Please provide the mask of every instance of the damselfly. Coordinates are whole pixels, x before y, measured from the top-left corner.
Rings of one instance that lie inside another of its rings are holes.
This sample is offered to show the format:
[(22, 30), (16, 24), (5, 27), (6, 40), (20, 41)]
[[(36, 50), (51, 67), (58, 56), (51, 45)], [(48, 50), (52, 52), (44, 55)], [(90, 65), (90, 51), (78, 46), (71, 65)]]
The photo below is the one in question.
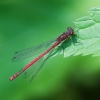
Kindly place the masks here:
[[(66, 32), (63, 32), (59, 37), (55, 39), (39, 45), (28, 49), (17, 52), (15, 52), (15, 54), (12, 60), (14, 61), (18, 61), (29, 57), (33, 55), (34, 55), (39, 52), (42, 48), (47, 47), (51, 44), (53, 45), (47, 49), (47, 50), (42, 53), (32, 61), (28, 64), (22, 69), (18, 72), (12, 76), (10, 77), (10, 81), (11, 81), (17, 77), (22, 73), (25, 71), (26, 71), (24, 75), (24, 78), (27, 78), (32, 72), (33, 74), (31, 80), (32, 81), (34, 77), (35, 77), (42, 67), (46, 61), (50, 56), (51, 55), (54, 48), (58, 46), (58, 45), (62, 43), (62, 45), (64, 41), (68, 38), (70, 38), (72, 41), (72, 37), (74, 34), (74, 30), (70, 27), (68, 27)], [(40, 63), (39, 63), (42, 59), (43, 61)], [(45, 58), (44, 56), (45, 56), (46, 56)], [(43, 60), (43, 56), (44, 58)]]

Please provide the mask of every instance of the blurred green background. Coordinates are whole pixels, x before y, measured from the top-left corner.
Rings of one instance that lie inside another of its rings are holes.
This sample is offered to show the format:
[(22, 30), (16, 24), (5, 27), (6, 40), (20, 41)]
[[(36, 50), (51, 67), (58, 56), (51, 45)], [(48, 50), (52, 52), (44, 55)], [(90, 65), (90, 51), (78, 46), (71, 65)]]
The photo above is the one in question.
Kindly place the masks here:
[(83, 16), (89, 15), (88, 10), (92, 7), (99, 6), (100, 4), (100, 0), (0, 0), (0, 99), (3, 100), (86, 100), (91, 99), (95, 100), (100, 99), (99, 92), (100, 94), (100, 57), (92, 57), (91, 55), (83, 57), (82, 55), (74, 57), (72, 56), (67, 58), (63, 58), (63, 55), (59, 55), (47, 61), (44, 66), (32, 82), (33, 83), (29, 83), (30, 77), (24, 80), (22, 75), (11, 82), (8, 78), (21, 69), (28, 63), (32, 60), (32, 58), (24, 60), (20, 62), (12, 62), (11, 60), (15, 51), (21, 50), (29, 47), (34, 46), (47, 41), (55, 38), (60, 35), (63, 31), (65, 31), (68, 26), (75, 27), (73, 21)]

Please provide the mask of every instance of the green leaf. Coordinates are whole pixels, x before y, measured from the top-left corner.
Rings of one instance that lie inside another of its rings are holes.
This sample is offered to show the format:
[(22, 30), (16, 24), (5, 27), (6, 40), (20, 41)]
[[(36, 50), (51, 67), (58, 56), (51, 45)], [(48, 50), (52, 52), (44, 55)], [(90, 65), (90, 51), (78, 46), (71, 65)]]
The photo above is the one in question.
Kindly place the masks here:
[(61, 45), (57, 48), (56, 49), (54, 52), (53, 56), (60, 54), (63, 54), (64, 52), (64, 58), (65, 57), (71, 56), (71, 55), (75, 56), (80, 55), (80, 54), (84, 56), (86, 55), (93, 54), (93, 56), (100, 56), (100, 7), (96, 7), (92, 8), (89, 10), (90, 16), (85, 16), (74, 21), (75, 25), (76, 25), (76, 29), (78, 29), (75, 34), (77, 35), (77, 39), (74, 35), (73, 40), (74, 41), (78, 42), (76, 44), (75, 42), (75, 46), (69, 38), (66, 42), (65, 44), (64, 42), (64, 51), (63, 53), (62, 47)]

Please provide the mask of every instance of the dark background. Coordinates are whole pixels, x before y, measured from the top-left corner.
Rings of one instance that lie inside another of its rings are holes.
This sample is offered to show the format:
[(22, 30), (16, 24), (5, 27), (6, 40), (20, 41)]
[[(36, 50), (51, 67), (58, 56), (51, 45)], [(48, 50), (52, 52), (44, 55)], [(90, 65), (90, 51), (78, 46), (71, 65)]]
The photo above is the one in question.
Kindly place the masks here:
[(33, 83), (29, 83), (30, 77), (25, 80), (24, 80), (22, 75), (11, 82), (10, 82), (8, 78), (21, 69), (28, 63), (32, 60), (32, 58), (18, 62), (12, 62), (11, 60), (15, 51), (21, 50), (29, 47), (34, 46), (47, 41), (55, 38), (60, 35), (63, 31), (65, 31), (68, 26), (75, 28), (73, 21), (81, 17), (89, 15), (88, 10), (93, 7), (98, 6), (100, 5), (100, 0), (0, 0), (0, 99), (3, 100), (89, 100), (87, 99), (96, 100), (100, 100), (100, 96), (99, 98), (100, 92), (100, 57), (92, 57), (91, 55), (87, 56), (72, 56), (67, 58), (63, 58), (63, 55), (59, 55), (51, 59), (49, 59), (39, 73), (32, 82)]

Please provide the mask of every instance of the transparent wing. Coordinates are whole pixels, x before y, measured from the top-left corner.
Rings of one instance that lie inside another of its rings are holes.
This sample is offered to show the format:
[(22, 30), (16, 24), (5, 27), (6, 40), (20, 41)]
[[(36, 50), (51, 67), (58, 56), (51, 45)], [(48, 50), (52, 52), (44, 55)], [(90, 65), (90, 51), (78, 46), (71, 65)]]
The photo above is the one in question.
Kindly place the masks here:
[(31, 75), (32, 73), (36, 73), (34, 72), (39, 68), (37, 67), (41, 67), (40, 66), (43, 62), (44, 61), (42, 57), (39, 61), (34, 64), (28, 69), (27, 70), (24, 74), (23, 78), (25, 79)]
[(34, 47), (29, 48), (21, 51), (15, 52), (14, 56), (12, 60), (13, 61), (19, 61), (25, 59), (34, 55), (40, 52), (42, 51), (40, 50), (44, 50), (43, 49), (51, 44), (57, 40), (52, 40), (47, 42)]
[(24, 77), (22, 78), (26, 78), (32, 74), (33, 74), (30, 81), (31, 82), (40, 70), (43, 66), (44, 64), (50, 56), (53, 50), (50, 51), (50, 52), (43, 57), (37, 62), (32, 66), (24, 73)]

